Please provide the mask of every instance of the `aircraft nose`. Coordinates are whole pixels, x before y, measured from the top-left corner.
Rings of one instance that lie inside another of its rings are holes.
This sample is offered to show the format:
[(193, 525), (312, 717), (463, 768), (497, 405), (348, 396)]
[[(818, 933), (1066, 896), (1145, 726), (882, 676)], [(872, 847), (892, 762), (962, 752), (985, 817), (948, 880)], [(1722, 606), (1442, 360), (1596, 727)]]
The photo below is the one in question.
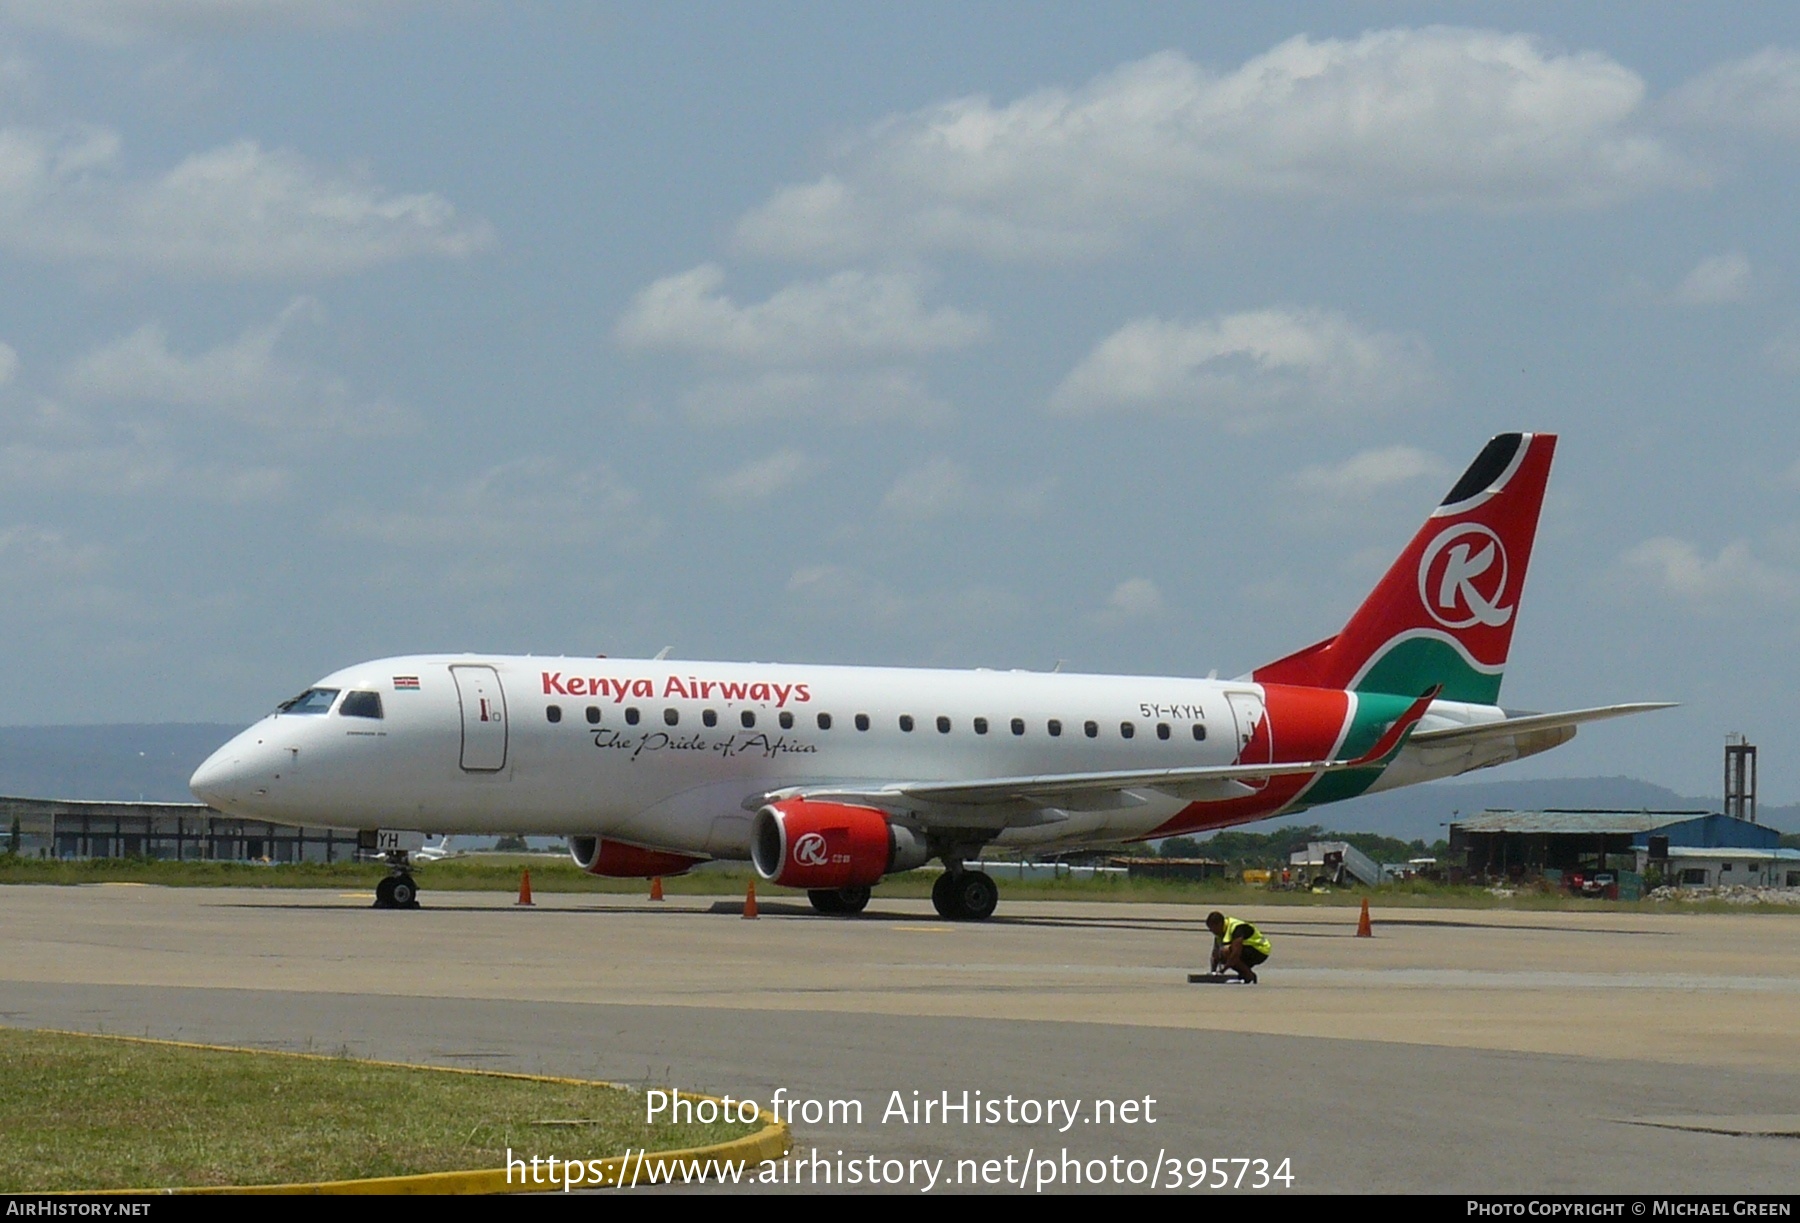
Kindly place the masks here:
[(257, 786), (254, 754), (240, 736), (218, 749), (196, 769), (189, 781), (190, 791), (203, 802), (217, 810), (229, 813), (243, 804)]
[(231, 794), (237, 789), (232, 783), (236, 772), (234, 754), (228, 745), (211, 754), (193, 773), (189, 782), (189, 789), (201, 801), (219, 810), (227, 810)]

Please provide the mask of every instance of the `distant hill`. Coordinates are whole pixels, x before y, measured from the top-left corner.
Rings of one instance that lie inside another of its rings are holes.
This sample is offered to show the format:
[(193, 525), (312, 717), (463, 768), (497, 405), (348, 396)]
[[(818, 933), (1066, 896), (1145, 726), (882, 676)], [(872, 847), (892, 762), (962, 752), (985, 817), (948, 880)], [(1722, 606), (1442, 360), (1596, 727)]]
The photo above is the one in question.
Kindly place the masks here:
[(191, 774), (206, 757), (241, 730), (241, 726), (198, 723), (31, 727), (0, 727), (0, 793), (8, 796), (90, 800), (195, 801), (186, 784)]
[[(234, 725), (196, 723), (31, 727), (0, 727), (0, 795), (99, 800), (193, 801), (186, 782), (200, 762), (242, 728)], [(1447, 835), (1447, 825), (1456, 813), (1469, 814), (1489, 808), (1720, 809), (1719, 798), (1682, 796), (1664, 787), (1626, 776), (1517, 781), (1439, 782), (1365, 797), (1256, 825), (1264, 832), (1286, 825), (1318, 824), (1341, 831), (1366, 832), (1429, 843)], [(1761, 821), (1786, 831), (1800, 830), (1800, 806), (1762, 808)]]

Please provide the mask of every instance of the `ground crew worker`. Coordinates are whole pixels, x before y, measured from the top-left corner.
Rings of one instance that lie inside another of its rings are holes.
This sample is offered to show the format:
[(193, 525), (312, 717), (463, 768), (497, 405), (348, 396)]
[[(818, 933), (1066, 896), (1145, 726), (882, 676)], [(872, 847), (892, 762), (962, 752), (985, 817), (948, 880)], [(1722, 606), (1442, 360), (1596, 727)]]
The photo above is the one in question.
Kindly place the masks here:
[(1270, 940), (1249, 922), (1229, 917), (1214, 910), (1204, 922), (1215, 938), (1211, 959), (1212, 972), (1217, 973), (1227, 969), (1236, 972), (1241, 981), (1248, 984), (1257, 983), (1258, 979), (1254, 969), (1268, 959), (1271, 951)]

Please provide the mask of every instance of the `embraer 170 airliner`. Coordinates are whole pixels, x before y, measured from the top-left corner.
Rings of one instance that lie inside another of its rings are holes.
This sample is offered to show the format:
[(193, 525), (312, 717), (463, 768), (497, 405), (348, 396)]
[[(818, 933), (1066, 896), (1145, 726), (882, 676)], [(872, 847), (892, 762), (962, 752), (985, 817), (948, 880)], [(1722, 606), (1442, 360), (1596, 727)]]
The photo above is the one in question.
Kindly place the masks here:
[[(223, 812), (278, 821), (409, 832), (567, 834), (577, 864), (601, 876), (673, 876), (709, 859), (750, 859), (761, 878), (805, 890), (820, 913), (858, 913), (883, 876), (942, 860), (933, 904), (945, 919), (987, 919), (999, 898), (992, 878), (972, 865), (986, 845), (1045, 851), (1209, 830), (1521, 759), (1569, 741), (1580, 723), (1666, 706), (1642, 703), (1529, 715), (1508, 714), (1497, 702), (1556, 437), (1512, 432), (1492, 439), (1338, 634), (1235, 679), (459, 655), (412, 656), (367, 662), (329, 675), (220, 748), (191, 778), (194, 794)], [(403, 851), (392, 852), (377, 906), (410, 907), (418, 894)]]

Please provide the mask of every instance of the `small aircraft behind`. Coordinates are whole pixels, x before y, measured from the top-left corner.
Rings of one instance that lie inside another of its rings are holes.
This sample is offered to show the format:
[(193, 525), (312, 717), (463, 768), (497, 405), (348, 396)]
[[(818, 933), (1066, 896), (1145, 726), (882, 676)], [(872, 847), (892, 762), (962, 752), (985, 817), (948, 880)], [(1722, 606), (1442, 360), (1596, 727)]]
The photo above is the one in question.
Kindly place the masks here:
[(443, 834), (435, 845), (426, 845), (417, 850), (411, 851), (410, 857), (414, 860), (425, 862), (439, 861), (448, 858), (460, 856), (462, 851), (450, 849), (451, 835)]
[[(367, 662), (328, 675), (219, 749), (191, 778), (193, 792), (218, 810), (248, 817), (414, 834), (566, 834), (577, 864), (596, 875), (673, 876), (709, 859), (748, 859), (762, 878), (806, 890), (820, 913), (857, 913), (883, 876), (942, 860), (932, 901), (946, 919), (983, 920), (996, 909), (997, 887), (974, 863), (985, 846), (1053, 850), (1206, 831), (1513, 761), (1568, 742), (1582, 723), (1667, 706), (1639, 702), (1547, 714), (1509, 714), (1497, 702), (1556, 439), (1550, 434), (1507, 433), (1491, 440), (1338, 634), (1234, 679), (473, 655), (408, 656)], [(404, 849), (393, 852), (377, 905), (409, 905), (417, 894)]]

